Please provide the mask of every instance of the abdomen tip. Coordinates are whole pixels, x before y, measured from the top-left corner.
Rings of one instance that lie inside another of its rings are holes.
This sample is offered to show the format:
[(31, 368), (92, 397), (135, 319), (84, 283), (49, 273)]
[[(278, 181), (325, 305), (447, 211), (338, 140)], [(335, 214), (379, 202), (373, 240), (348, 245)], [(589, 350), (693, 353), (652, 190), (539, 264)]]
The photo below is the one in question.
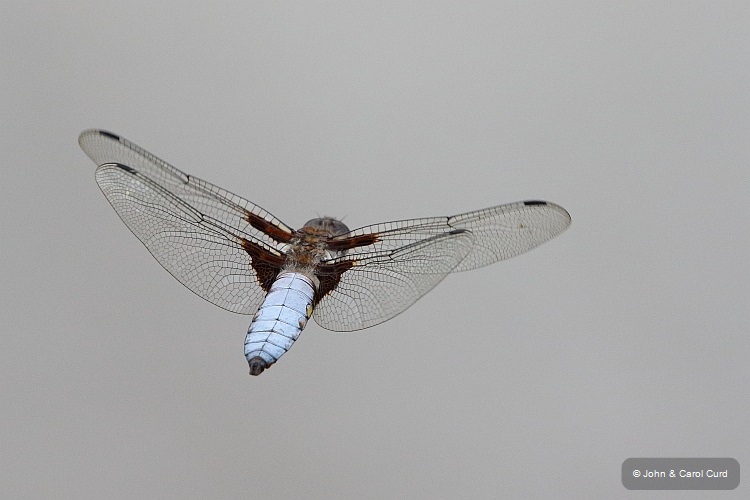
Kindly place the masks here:
[(262, 357), (257, 356), (249, 360), (249, 366), (250, 370), (249, 371), (250, 375), (256, 376), (261, 374), (267, 367), (266, 361)]

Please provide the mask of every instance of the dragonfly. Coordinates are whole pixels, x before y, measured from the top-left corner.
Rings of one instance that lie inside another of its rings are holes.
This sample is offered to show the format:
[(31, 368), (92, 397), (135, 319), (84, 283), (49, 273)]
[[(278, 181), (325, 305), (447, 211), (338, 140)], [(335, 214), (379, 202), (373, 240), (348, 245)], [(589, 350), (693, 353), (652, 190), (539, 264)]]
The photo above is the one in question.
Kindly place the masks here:
[(120, 218), (167, 271), (196, 295), (228, 311), (253, 316), (245, 338), (244, 350), (251, 375), (260, 375), (290, 349), (312, 317), (322, 328), (335, 331), (353, 331), (373, 327), (404, 311), (451, 273), (475, 269), (527, 252), (563, 232), (571, 223), (569, 212), (554, 203), (535, 200), (505, 204), (452, 216), (421, 218), (381, 223), (350, 230), (343, 222), (331, 217), (315, 217), (296, 230), (255, 204), (213, 184), (183, 172), (122, 137), (102, 130), (86, 130), (79, 135), (79, 146), (96, 163), (95, 181)]

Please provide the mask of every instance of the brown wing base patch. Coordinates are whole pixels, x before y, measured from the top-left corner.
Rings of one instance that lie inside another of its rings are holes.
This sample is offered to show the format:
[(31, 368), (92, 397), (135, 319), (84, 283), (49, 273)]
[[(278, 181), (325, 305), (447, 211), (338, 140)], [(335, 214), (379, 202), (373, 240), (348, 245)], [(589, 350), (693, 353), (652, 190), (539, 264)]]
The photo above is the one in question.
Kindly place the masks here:
[(268, 250), (263, 248), (259, 245), (246, 239), (242, 238), (241, 242), (243, 249), (247, 252), (250, 257), (250, 262), (255, 272), (260, 286), (267, 294), (271, 286), (281, 270), (285, 262), (285, 257), (280, 255), (275, 255)]
[(370, 245), (379, 241), (377, 233), (369, 233), (371, 234), (366, 234), (339, 239), (332, 239), (327, 242), (327, 248), (337, 251), (343, 251), (358, 247)]
[(319, 286), (316, 292), (314, 303), (315, 306), (326, 295), (336, 288), (344, 272), (345, 272), (355, 265), (355, 261), (346, 260), (333, 264), (321, 264), (316, 270), (316, 276), (319, 280)]
[(290, 243), (293, 237), (293, 234), (284, 230), (276, 225), (253, 213), (246, 210), (244, 218), (252, 227), (264, 233), (274, 240), (281, 243)]

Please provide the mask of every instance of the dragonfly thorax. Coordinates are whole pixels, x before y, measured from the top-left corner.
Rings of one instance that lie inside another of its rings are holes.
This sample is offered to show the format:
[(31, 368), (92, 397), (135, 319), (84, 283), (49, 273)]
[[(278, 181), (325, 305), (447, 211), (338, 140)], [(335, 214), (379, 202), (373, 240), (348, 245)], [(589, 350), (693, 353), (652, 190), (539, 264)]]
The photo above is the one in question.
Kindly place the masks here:
[(344, 251), (331, 251), (328, 247), (331, 239), (349, 232), (347, 226), (340, 221), (331, 217), (324, 217), (310, 220), (300, 229), (296, 231), (289, 245), (284, 270), (304, 273), (309, 276), (314, 277), (316, 267), (322, 260), (337, 257), (343, 255)]

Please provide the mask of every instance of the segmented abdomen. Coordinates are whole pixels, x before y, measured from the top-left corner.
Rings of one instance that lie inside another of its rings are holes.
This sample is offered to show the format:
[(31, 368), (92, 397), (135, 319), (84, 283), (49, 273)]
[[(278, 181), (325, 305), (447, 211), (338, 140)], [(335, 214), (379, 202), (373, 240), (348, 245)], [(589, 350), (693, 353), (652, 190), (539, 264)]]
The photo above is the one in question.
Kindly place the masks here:
[(277, 277), (249, 327), (245, 342), (245, 354), (250, 366), (250, 374), (258, 375), (275, 362), (289, 350), (304, 328), (312, 312), (312, 307), (315, 291), (312, 281), (302, 273), (284, 272)]

